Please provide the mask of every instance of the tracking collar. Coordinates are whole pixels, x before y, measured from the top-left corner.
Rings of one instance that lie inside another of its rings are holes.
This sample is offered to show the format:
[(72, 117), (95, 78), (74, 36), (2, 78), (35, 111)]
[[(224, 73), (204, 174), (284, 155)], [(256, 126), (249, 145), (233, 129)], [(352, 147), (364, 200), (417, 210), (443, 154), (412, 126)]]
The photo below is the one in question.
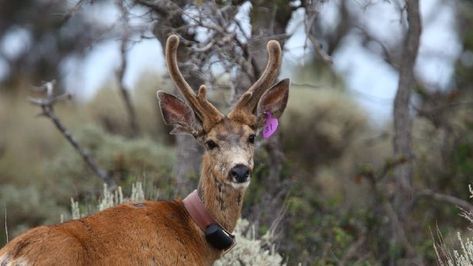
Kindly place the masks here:
[(183, 201), (184, 206), (191, 217), (196, 224), (204, 231), (207, 242), (213, 247), (219, 250), (223, 250), (227, 251), (232, 248), (235, 244), (235, 237), (221, 226), (210, 214), (202, 202), (198, 194), (197, 190), (195, 190), (187, 196)]

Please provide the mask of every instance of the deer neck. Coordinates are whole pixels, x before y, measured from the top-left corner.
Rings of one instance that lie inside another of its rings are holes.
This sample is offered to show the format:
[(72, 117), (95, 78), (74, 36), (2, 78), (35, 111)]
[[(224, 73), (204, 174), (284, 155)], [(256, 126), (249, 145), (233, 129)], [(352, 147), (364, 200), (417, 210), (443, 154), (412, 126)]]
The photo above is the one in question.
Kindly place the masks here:
[(231, 184), (221, 181), (221, 179), (216, 176), (213, 170), (214, 166), (212, 162), (204, 158), (202, 165), (200, 181), (198, 187), (198, 194), (204, 205), (215, 220), (229, 232), (233, 232), (237, 222), (240, 217), (242, 208), (243, 199), (245, 191), (245, 188), (234, 188)]

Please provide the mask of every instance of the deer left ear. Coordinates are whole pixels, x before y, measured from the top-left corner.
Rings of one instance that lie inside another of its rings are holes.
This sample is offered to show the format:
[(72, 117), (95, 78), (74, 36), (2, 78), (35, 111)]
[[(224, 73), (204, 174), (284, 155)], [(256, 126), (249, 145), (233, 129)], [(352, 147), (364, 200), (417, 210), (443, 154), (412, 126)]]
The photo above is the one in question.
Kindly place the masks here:
[(176, 97), (170, 94), (166, 93), (162, 91), (158, 91), (157, 94), (161, 111), (165, 124), (174, 126), (174, 129), (169, 133), (174, 134), (180, 134), (182, 133), (187, 134), (196, 135), (198, 129), (196, 120), (193, 112), (191, 108), (185, 103)]
[(268, 114), (275, 118), (279, 118), (285, 110), (287, 104), (289, 93), (289, 89), (290, 79), (285, 79), (280, 81), (264, 93), (261, 98), (258, 104), (257, 109), (257, 113), (258, 125), (264, 124), (265, 116)]

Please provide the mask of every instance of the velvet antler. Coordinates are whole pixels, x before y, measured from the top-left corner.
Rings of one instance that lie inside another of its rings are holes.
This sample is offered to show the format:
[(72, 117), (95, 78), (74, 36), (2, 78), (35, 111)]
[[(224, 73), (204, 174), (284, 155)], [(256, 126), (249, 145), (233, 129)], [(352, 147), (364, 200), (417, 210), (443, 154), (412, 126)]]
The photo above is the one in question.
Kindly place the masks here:
[(207, 100), (206, 95), (207, 90), (205, 85), (201, 85), (196, 96), (190, 85), (185, 80), (178, 67), (177, 58), (177, 50), (179, 43), (179, 37), (175, 35), (172, 35), (168, 37), (166, 45), (166, 60), (169, 73), (177, 88), (185, 98), (188, 103), (202, 123), (203, 131), (208, 131), (211, 127), (223, 119), (224, 115), (214, 106)]
[(258, 103), (263, 94), (269, 89), (276, 79), (279, 73), (281, 62), (281, 48), (278, 42), (274, 40), (272, 40), (267, 43), (268, 59), (266, 67), (263, 73), (260, 77), (246, 92), (242, 94), (232, 110), (228, 115), (229, 118), (241, 120), (248, 122), (250, 120), (255, 120), (254, 115)]

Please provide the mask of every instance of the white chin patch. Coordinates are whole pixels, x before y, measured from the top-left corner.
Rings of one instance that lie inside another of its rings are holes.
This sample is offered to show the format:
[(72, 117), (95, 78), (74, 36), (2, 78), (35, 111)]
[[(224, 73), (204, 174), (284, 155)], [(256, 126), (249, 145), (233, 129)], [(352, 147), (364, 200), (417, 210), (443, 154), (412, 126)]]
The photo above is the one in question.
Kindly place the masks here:
[(240, 189), (247, 188), (249, 185), (250, 181), (250, 177), (248, 177), (247, 181), (241, 183), (232, 181), (233, 182), (230, 182), (232, 187), (236, 189)]

